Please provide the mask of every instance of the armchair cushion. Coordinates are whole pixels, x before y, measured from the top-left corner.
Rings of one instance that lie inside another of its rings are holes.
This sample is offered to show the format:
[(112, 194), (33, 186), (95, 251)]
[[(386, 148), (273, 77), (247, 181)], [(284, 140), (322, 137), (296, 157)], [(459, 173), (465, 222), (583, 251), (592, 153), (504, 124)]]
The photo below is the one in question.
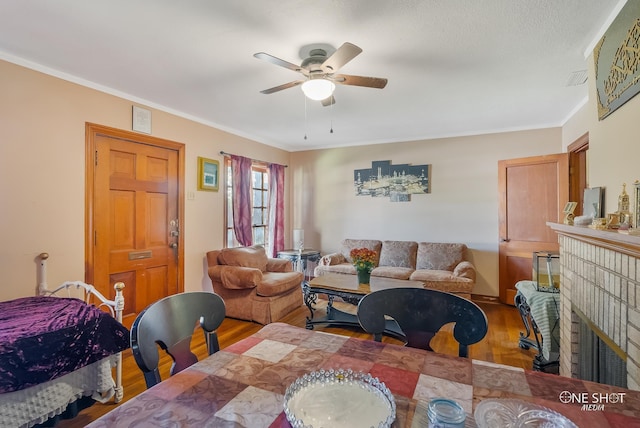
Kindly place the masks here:
[(260, 282), (262, 281), (263, 275), (261, 271), (255, 268), (250, 268), (235, 266), (215, 265), (208, 268), (209, 275), (212, 280), (217, 280), (224, 288), (231, 289), (249, 289), (257, 287)]
[(218, 256), (218, 263), (222, 265), (246, 267), (258, 269), (262, 272), (266, 272), (268, 258), (263, 247), (259, 246), (252, 246), (250, 247), (226, 248), (221, 250)]
[[(282, 295), (292, 290), (293, 289), (300, 288), (304, 277), (303, 273), (295, 271), (289, 272), (267, 272), (263, 274), (263, 278), (257, 286), (257, 295), (266, 297)], [(290, 264), (289, 260), (282, 260), (284, 261)]]
[(288, 272), (293, 271), (292, 264), (289, 260), (285, 259), (271, 258), (267, 258), (266, 272)]

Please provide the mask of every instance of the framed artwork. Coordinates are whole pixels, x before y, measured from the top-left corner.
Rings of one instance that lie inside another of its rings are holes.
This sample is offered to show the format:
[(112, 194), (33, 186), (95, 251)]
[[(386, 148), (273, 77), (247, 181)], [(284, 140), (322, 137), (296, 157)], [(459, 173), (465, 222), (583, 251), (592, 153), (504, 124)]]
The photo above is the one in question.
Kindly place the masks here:
[(391, 202), (410, 202), (412, 194), (425, 194), (430, 193), (430, 165), (391, 164), (391, 161), (372, 161), (372, 168), (354, 170), (354, 186), (356, 196), (364, 196), (389, 198)]
[(198, 157), (198, 190), (207, 191), (218, 191), (219, 185), (219, 161), (202, 157)]
[(640, 92), (640, 67), (638, 67), (638, 43), (640, 43), (640, 1), (629, 1), (625, 5), (594, 49), (595, 73), (596, 81), (598, 116), (601, 121)]
[(145, 133), (147, 134), (151, 134), (151, 111), (137, 106), (132, 106), (132, 130)]
[(635, 207), (634, 205), (634, 210), (635, 222), (632, 226), (636, 228), (640, 228), (640, 181), (636, 180), (634, 183), (635, 190), (634, 201)]

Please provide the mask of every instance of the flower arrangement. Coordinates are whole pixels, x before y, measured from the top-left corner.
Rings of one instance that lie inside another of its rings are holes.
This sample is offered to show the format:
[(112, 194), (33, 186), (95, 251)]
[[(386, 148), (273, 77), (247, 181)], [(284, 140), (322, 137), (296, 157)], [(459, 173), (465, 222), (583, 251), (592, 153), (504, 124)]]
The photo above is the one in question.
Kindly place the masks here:
[(357, 271), (365, 271), (370, 273), (375, 266), (377, 253), (375, 251), (365, 248), (357, 248), (350, 251), (350, 255), (353, 264)]

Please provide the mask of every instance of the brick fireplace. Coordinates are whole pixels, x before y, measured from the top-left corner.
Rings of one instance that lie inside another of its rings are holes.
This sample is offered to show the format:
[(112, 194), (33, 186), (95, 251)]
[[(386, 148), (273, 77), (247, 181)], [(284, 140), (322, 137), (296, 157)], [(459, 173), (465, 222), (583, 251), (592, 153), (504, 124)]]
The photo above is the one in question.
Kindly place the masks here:
[(614, 231), (603, 231), (582, 227), (548, 223), (559, 235), (561, 275), (560, 355), (560, 374), (569, 377), (578, 377), (579, 345), (579, 325), (581, 319), (585, 319), (587, 323), (615, 353), (626, 361), (627, 389), (640, 390), (640, 237), (620, 234)]

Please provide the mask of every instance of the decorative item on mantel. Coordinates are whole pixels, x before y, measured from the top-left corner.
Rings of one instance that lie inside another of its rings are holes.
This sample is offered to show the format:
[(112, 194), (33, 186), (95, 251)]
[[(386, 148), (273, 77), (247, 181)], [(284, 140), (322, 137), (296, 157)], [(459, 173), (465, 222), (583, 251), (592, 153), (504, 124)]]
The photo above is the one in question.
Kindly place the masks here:
[(630, 207), (629, 196), (626, 191), (626, 183), (623, 183), (623, 188), (622, 192), (619, 196), (618, 201), (618, 213), (620, 226), (624, 229), (628, 229), (633, 226), (632, 221), (632, 214), (629, 209)]
[(370, 284), (370, 276), (371, 272), (375, 266), (376, 258), (376, 252), (366, 248), (355, 248), (350, 251), (350, 255), (353, 264), (356, 270), (359, 284)]
[(574, 223), (574, 212), (577, 205), (577, 202), (567, 202), (563, 210), (563, 212), (565, 215), (564, 220), (564, 224), (571, 225), (575, 224)]

